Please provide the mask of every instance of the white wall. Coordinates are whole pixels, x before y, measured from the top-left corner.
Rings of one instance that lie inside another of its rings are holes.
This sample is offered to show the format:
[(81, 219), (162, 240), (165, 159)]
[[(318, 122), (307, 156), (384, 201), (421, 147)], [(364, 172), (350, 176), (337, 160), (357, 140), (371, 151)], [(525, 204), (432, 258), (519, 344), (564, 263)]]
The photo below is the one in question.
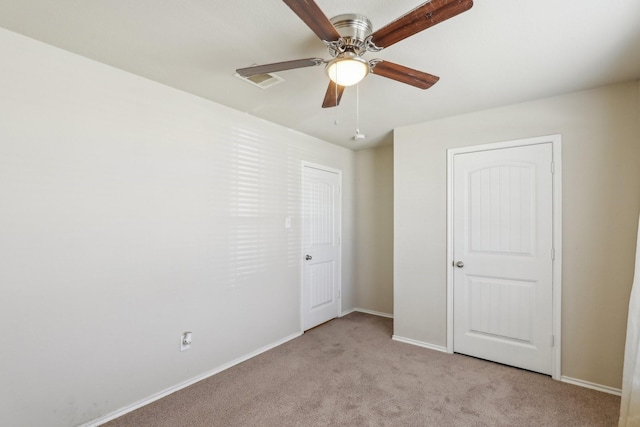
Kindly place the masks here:
[[(0, 426), (70, 426), (93, 420), (300, 332), (300, 184), (302, 159), (343, 170), (343, 310), (353, 308), (353, 152), (248, 116), (193, 96), (0, 29), (0, 287), (0, 335), (5, 338), (0, 350)], [(179, 335), (186, 330), (194, 332), (192, 349), (179, 353)], [(285, 217), (293, 217), (293, 228), (285, 229)]]
[(640, 139), (638, 82), (631, 82), (404, 127), (395, 131), (394, 166), (395, 192), (394, 233), (394, 334), (436, 346), (446, 346), (446, 149), (560, 133), (563, 146), (563, 234), (562, 375), (620, 389), (628, 302), (633, 273), (634, 240), (640, 208)]

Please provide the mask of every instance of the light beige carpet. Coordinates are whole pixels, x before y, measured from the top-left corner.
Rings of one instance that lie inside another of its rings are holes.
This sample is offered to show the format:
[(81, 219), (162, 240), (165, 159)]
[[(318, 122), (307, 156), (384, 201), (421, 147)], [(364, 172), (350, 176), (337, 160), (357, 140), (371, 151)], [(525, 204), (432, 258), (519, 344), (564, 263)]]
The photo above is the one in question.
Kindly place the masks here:
[(217, 426), (600, 426), (616, 426), (619, 413), (619, 397), (555, 381), (546, 376), (460, 355), (450, 355), (391, 340), (393, 320), (360, 313), (353, 314), (328, 322), (281, 346), (106, 424), (111, 427), (124, 426), (144, 427)]

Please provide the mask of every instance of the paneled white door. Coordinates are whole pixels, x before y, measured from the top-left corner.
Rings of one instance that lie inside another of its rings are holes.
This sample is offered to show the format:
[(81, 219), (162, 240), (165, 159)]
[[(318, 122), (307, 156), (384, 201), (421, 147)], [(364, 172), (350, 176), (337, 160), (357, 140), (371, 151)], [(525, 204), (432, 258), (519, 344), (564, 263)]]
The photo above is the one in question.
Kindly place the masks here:
[(302, 307), (303, 329), (307, 330), (327, 321), (339, 316), (341, 307), (340, 299), (341, 277), (340, 247), (341, 229), (341, 172), (319, 166), (304, 164), (303, 169), (303, 274)]
[(553, 208), (552, 143), (538, 144), (455, 154), (453, 161), (453, 299), (454, 316), (453, 349), (457, 352), (547, 374), (552, 372), (553, 320)]

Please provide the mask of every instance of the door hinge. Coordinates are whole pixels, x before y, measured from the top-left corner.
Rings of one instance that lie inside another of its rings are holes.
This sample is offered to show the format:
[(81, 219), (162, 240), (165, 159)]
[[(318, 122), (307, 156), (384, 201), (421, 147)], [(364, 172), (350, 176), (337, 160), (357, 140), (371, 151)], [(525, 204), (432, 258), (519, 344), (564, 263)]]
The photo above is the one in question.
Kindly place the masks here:
[(553, 163), (553, 160), (550, 164), (551, 172), (553, 175), (555, 172), (554, 161)]
[(553, 247), (551, 250), (551, 260), (555, 260), (555, 250)]
[(550, 343), (551, 347), (554, 347), (555, 343), (555, 339), (554, 335), (551, 335), (550, 339)]

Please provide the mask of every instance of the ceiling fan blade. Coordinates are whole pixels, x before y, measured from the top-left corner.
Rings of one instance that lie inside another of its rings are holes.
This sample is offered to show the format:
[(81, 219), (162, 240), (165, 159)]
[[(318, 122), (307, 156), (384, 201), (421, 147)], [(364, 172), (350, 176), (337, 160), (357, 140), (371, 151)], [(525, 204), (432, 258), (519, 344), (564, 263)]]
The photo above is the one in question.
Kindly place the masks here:
[(370, 64), (372, 73), (423, 89), (427, 89), (438, 81), (439, 77), (391, 62), (380, 60), (372, 60)]
[(344, 86), (340, 86), (330, 80), (325, 96), (323, 103), (322, 108), (329, 108), (338, 106), (345, 88)]
[(339, 39), (340, 35), (331, 22), (313, 0), (283, 0), (286, 5), (290, 7), (307, 26), (323, 41), (335, 41)]
[(469, 9), (473, 6), (473, 0), (432, 0), (421, 5), (404, 15), (381, 28), (372, 34), (372, 43), (379, 48), (385, 48), (430, 27), (457, 15)]
[(324, 60), (320, 58), (306, 58), (308, 59), (303, 59), (260, 65), (237, 69), (236, 72), (244, 77), (248, 77), (259, 74), (263, 74), (280, 71), (315, 66), (323, 64)]

